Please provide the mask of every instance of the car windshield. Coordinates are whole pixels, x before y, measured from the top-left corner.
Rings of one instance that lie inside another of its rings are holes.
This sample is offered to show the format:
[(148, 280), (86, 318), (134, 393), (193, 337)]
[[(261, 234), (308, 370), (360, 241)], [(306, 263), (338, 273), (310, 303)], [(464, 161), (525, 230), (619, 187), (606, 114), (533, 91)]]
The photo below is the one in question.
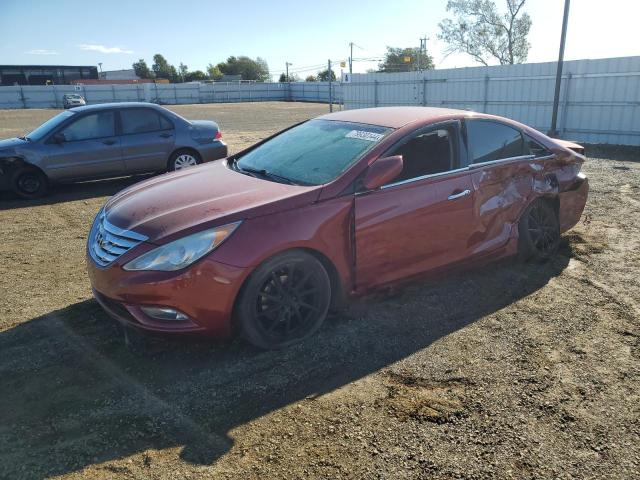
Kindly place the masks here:
[(336, 178), (392, 130), (384, 127), (355, 123), (324, 120), (312, 120), (284, 132), (240, 157), (235, 165), (237, 169), (260, 175), (264, 177), (283, 180), (298, 184), (317, 185), (328, 183)]
[(53, 129), (60, 125), (64, 121), (75, 114), (69, 111), (65, 111), (53, 117), (38, 127), (26, 136), (27, 139), (34, 140), (39, 140), (49, 133)]

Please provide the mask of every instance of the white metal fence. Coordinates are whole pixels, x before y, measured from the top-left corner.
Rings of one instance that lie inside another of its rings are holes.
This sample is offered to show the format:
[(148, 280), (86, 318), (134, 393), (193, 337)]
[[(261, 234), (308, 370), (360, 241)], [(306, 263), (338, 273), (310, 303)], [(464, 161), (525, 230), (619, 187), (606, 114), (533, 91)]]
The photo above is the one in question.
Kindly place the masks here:
[[(466, 109), (509, 117), (546, 132), (550, 127), (555, 86), (556, 62), (504, 66), (478, 67), (391, 74), (353, 74), (350, 83), (342, 83), (345, 109), (397, 105), (420, 105)], [(640, 56), (608, 59), (567, 61), (564, 65), (559, 108), (558, 129), (562, 137), (588, 143), (602, 143), (632, 145), (640, 145)]]
[[(329, 82), (297, 82), (292, 84), (282, 83), (220, 83), (202, 84), (196, 83), (174, 84), (136, 84), (114, 85), (82, 85), (77, 87), (70, 85), (32, 86), (10, 86), (0, 87), (0, 108), (62, 108), (63, 95), (69, 93), (78, 93), (83, 95), (89, 104), (112, 102), (143, 101), (165, 104), (179, 104), (292, 100), (293, 101), (329, 102)], [(339, 83), (331, 83), (333, 103), (341, 103), (341, 87)]]

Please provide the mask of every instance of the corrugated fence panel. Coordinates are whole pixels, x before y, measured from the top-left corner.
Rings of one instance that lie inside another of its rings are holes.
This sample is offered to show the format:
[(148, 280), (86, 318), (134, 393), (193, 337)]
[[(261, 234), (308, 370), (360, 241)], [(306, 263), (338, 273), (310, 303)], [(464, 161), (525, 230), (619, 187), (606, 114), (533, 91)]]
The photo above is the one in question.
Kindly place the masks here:
[[(386, 74), (353, 74), (350, 83), (342, 84), (344, 107), (348, 109), (395, 105), (421, 105), (465, 109), (505, 116), (525, 123), (545, 132), (550, 128), (555, 86), (556, 62), (546, 63), (467, 68)], [(602, 143), (640, 145), (640, 56), (608, 59), (568, 61), (564, 63), (557, 127), (562, 136), (587, 143)]]
[[(296, 82), (291, 84), (283, 83), (215, 83), (207, 84), (195, 83), (171, 84), (84, 85), (77, 86), (69, 85), (0, 87), (0, 108), (61, 108), (63, 95), (67, 93), (78, 93), (84, 96), (89, 104), (113, 102), (144, 101), (170, 105), (177, 104), (266, 101), (287, 101), (285, 100), (329, 103), (329, 82)], [(339, 82), (331, 82), (332, 100), (336, 105), (342, 101), (342, 89)]]

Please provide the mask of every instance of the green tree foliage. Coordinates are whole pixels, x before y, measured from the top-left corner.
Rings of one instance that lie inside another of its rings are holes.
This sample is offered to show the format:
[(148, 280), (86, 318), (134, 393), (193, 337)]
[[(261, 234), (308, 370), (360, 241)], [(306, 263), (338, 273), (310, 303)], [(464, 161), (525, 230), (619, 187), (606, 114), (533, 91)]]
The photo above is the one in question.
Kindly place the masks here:
[(207, 71), (208, 77), (212, 80), (216, 81), (222, 78), (223, 74), (217, 66), (210, 63), (207, 67)]
[(503, 14), (499, 13), (494, 2), (490, 0), (449, 0), (447, 4), (447, 11), (451, 11), (455, 19), (445, 19), (439, 25), (440, 31), (438, 38), (445, 41), (448, 45), (445, 53), (461, 52), (469, 55), (484, 65), (488, 65), (492, 60), (497, 60), (501, 65), (509, 64), (522, 63), (526, 61), (530, 45), (527, 39), (532, 23), (529, 15), (522, 10), (526, 0), (507, 0), (507, 12)]
[(197, 81), (202, 81), (207, 80), (208, 77), (207, 74), (200, 70), (196, 70), (191, 72), (187, 72), (185, 76), (184, 77), (184, 81), (186, 82)]
[(317, 77), (313, 75), (308, 75), (305, 79), (306, 82), (315, 82), (317, 81)]
[(189, 67), (181, 62), (178, 68), (180, 76), (181, 81), (186, 81), (186, 78), (189, 72), (188, 68)]
[(285, 73), (281, 73), (281, 74), (278, 81), (281, 83), (283, 83), (287, 82), (287, 77)]
[[(326, 69), (321, 71), (317, 72), (317, 80), (320, 81), (329, 81), (329, 73), (328, 69)], [(332, 69), (331, 72), (331, 81), (335, 81), (336, 80), (336, 76), (334, 71)]]
[(175, 67), (169, 64), (163, 55), (159, 54), (155, 54), (153, 58), (154, 62), (152, 68), (156, 78), (162, 78), (167, 79), (173, 82), (177, 81), (178, 77), (178, 73)]
[(231, 56), (226, 60), (228, 61), (217, 64), (217, 67), (222, 74), (229, 75), (241, 75), (243, 80), (267, 81), (270, 80), (269, 69), (267, 62), (259, 56), (254, 60), (246, 56)]
[(379, 63), (378, 67), (380, 72), (404, 72), (420, 70), (420, 69), (427, 70), (435, 68), (432, 55), (431, 57), (428, 53), (420, 55), (419, 48), (401, 48), (387, 47), (387, 51), (384, 58), (383, 62)]
[(142, 79), (149, 79), (153, 77), (152, 71), (149, 68), (145, 60), (144, 59), (140, 59), (132, 65), (136, 75)]

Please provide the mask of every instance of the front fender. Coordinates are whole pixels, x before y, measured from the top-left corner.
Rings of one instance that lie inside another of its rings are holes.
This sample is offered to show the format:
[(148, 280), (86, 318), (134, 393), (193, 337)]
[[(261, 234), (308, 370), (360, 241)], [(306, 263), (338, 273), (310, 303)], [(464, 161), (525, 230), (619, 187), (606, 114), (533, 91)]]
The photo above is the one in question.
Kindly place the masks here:
[(349, 289), (353, 284), (350, 227), (351, 228), (353, 200), (351, 196), (344, 196), (325, 201), (314, 203), (304, 207), (245, 220), (233, 235), (214, 252), (211, 257), (215, 261), (234, 266), (255, 268), (267, 259), (286, 250), (301, 248), (319, 252), (332, 263), (345, 289)]

